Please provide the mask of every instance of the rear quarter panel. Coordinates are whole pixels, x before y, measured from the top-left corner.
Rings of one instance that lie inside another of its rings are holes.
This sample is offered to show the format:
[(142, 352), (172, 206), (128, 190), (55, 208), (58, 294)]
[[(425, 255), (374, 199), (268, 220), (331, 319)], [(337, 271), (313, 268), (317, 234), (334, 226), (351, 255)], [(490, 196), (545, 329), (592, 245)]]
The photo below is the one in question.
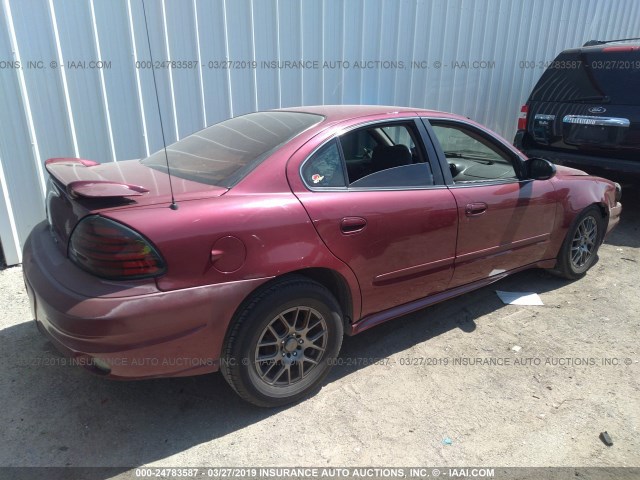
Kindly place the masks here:
[[(350, 289), (353, 311), (349, 313), (358, 318), (360, 311), (360, 297), (358, 283), (351, 270), (331, 253), (319, 238), (306, 212), (292, 192), (248, 194), (236, 193), (232, 191), (220, 197), (180, 202), (177, 211), (166, 207), (151, 207), (110, 211), (108, 216), (133, 228), (149, 238), (159, 250), (167, 262), (167, 273), (156, 280), (159, 289), (165, 291), (208, 285), (238, 282), (244, 280), (263, 279), (265, 283), (275, 277), (306, 268), (328, 268), (341, 275)], [(219, 260), (212, 259), (212, 253), (223, 252)]]
[[(290, 192), (253, 195), (238, 195), (228, 194), (221, 197), (180, 203), (178, 210), (166, 208), (143, 208), (110, 212), (108, 216), (132, 227), (150, 239), (158, 248), (167, 262), (167, 273), (156, 280), (160, 290), (173, 290), (182, 288), (260, 278), (266, 279), (304, 268), (321, 267), (334, 269), (344, 276), (350, 285), (350, 270), (332, 255), (320, 240), (306, 212), (296, 197)], [(224, 266), (211, 260), (212, 250), (223, 250)], [(353, 278), (353, 284), (357, 292), (357, 284)], [(229, 241), (228, 236), (237, 239)]]

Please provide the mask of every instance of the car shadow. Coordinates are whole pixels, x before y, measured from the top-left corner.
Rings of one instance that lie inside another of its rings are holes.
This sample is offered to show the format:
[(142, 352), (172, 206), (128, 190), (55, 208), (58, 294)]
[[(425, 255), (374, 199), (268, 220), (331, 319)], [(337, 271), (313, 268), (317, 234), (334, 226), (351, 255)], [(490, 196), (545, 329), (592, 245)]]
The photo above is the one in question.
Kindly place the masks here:
[[(0, 421), (5, 441), (0, 453), (0, 466), (100, 466), (112, 468), (74, 471), (84, 479), (105, 479), (139, 466), (158, 461), (278, 415), (289, 408), (267, 409), (256, 408), (239, 400), (219, 373), (195, 377), (126, 382), (108, 381), (69, 364), (38, 331), (31, 320), (0, 331), (0, 403), (4, 411)], [(530, 270), (514, 275), (482, 289), (405, 316), (344, 340), (339, 363), (323, 383), (328, 385), (371, 365), (369, 360), (389, 357), (455, 329), (473, 335), (480, 318), (504, 307), (494, 290), (550, 292), (570, 283), (541, 270)], [(608, 244), (630, 247), (640, 247), (638, 231), (640, 224), (640, 189), (626, 189), (622, 199), (626, 201), (621, 224), (607, 239)], [(207, 462), (224, 462), (225, 455), (207, 458)]]
[[(0, 399), (4, 412), (6, 446), (0, 453), (0, 466), (38, 465), (43, 466), (101, 466), (113, 468), (82, 470), (82, 478), (109, 478), (134, 467), (158, 461), (275, 416), (290, 407), (267, 409), (254, 407), (239, 400), (219, 373), (195, 377), (126, 382), (111, 381), (89, 374), (79, 367), (70, 365), (38, 331), (34, 323), (30, 321), (0, 331)], [(568, 283), (537, 269), (515, 275), (488, 287), (400, 318), (344, 340), (340, 359), (388, 357), (453, 329), (460, 329), (472, 335), (479, 318), (504, 306), (494, 293), (494, 289), (535, 291), (541, 293), (561, 287)], [(370, 365), (352, 361), (335, 366), (325, 381), (327, 385)]]
[[(332, 371), (329, 377), (329, 381), (340, 378), (366, 366), (358, 365), (357, 359), (382, 359), (408, 349), (416, 344), (420, 344), (454, 329), (459, 329), (466, 333), (474, 333), (477, 320), (506, 306), (495, 294), (495, 290), (535, 292), (541, 294), (558, 289), (570, 283), (543, 270), (530, 270), (512, 276), (478, 290), (393, 320), (352, 337), (345, 337), (341, 351), (342, 365)], [(356, 361), (349, 362), (348, 358)]]

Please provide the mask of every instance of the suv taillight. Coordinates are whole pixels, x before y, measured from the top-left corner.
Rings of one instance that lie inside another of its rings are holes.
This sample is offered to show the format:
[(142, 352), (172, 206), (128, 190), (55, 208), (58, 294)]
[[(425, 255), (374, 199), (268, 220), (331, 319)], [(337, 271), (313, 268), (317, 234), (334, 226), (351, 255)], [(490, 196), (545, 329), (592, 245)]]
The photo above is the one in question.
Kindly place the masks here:
[(69, 243), (68, 252), (69, 258), (81, 268), (97, 276), (109, 279), (127, 279), (151, 277), (165, 273), (165, 263), (155, 248), (143, 236), (124, 225), (100, 216), (94, 215), (82, 219), (72, 233)]
[(527, 123), (528, 105), (527, 106), (526, 104), (521, 107), (518, 119), (517, 129), (520, 130), (526, 130)]
[(626, 46), (616, 46), (604, 47), (601, 52), (629, 52), (636, 51), (640, 49), (640, 47), (636, 46), (628, 46), (624, 45)]

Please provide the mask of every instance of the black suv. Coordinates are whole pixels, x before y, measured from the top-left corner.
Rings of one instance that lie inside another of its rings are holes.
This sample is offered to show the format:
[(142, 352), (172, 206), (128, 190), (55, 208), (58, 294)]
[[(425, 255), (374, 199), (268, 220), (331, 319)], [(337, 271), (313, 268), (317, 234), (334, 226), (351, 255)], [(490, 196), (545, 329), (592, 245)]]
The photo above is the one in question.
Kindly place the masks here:
[(616, 41), (589, 41), (581, 48), (563, 51), (548, 67), (534, 88), (526, 104), (521, 109), (514, 145), (529, 156), (546, 158), (556, 163), (608, 169), (623, 173), (640, 174), (640, 42)]

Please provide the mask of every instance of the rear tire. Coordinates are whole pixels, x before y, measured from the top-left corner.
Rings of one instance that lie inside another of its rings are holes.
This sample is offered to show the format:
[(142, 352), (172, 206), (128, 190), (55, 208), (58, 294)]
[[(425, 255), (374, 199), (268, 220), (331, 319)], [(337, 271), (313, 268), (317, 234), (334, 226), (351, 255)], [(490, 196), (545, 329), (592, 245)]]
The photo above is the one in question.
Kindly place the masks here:
[(552, 272), (566, 279), (573, 280), (581, 278), (596, 262), (598, 250), (604, 236), (604, 220), (598, 206), (592, 205), (579, 214), (568, 232), (558, 255), (556, 267)]
[(343, 334), (342, 313), (338, 303), (330, 292), (324, 286), (299, 276), (284, 279), (255, 294), (237, 315), (226, 341), (221, 360), (221, 371), (225, 379), (241, 398), (255, 405), (263, 407), (273, 407), (295, 402), (305, 397), (318, 387), (329, 372), (340, 350)]

